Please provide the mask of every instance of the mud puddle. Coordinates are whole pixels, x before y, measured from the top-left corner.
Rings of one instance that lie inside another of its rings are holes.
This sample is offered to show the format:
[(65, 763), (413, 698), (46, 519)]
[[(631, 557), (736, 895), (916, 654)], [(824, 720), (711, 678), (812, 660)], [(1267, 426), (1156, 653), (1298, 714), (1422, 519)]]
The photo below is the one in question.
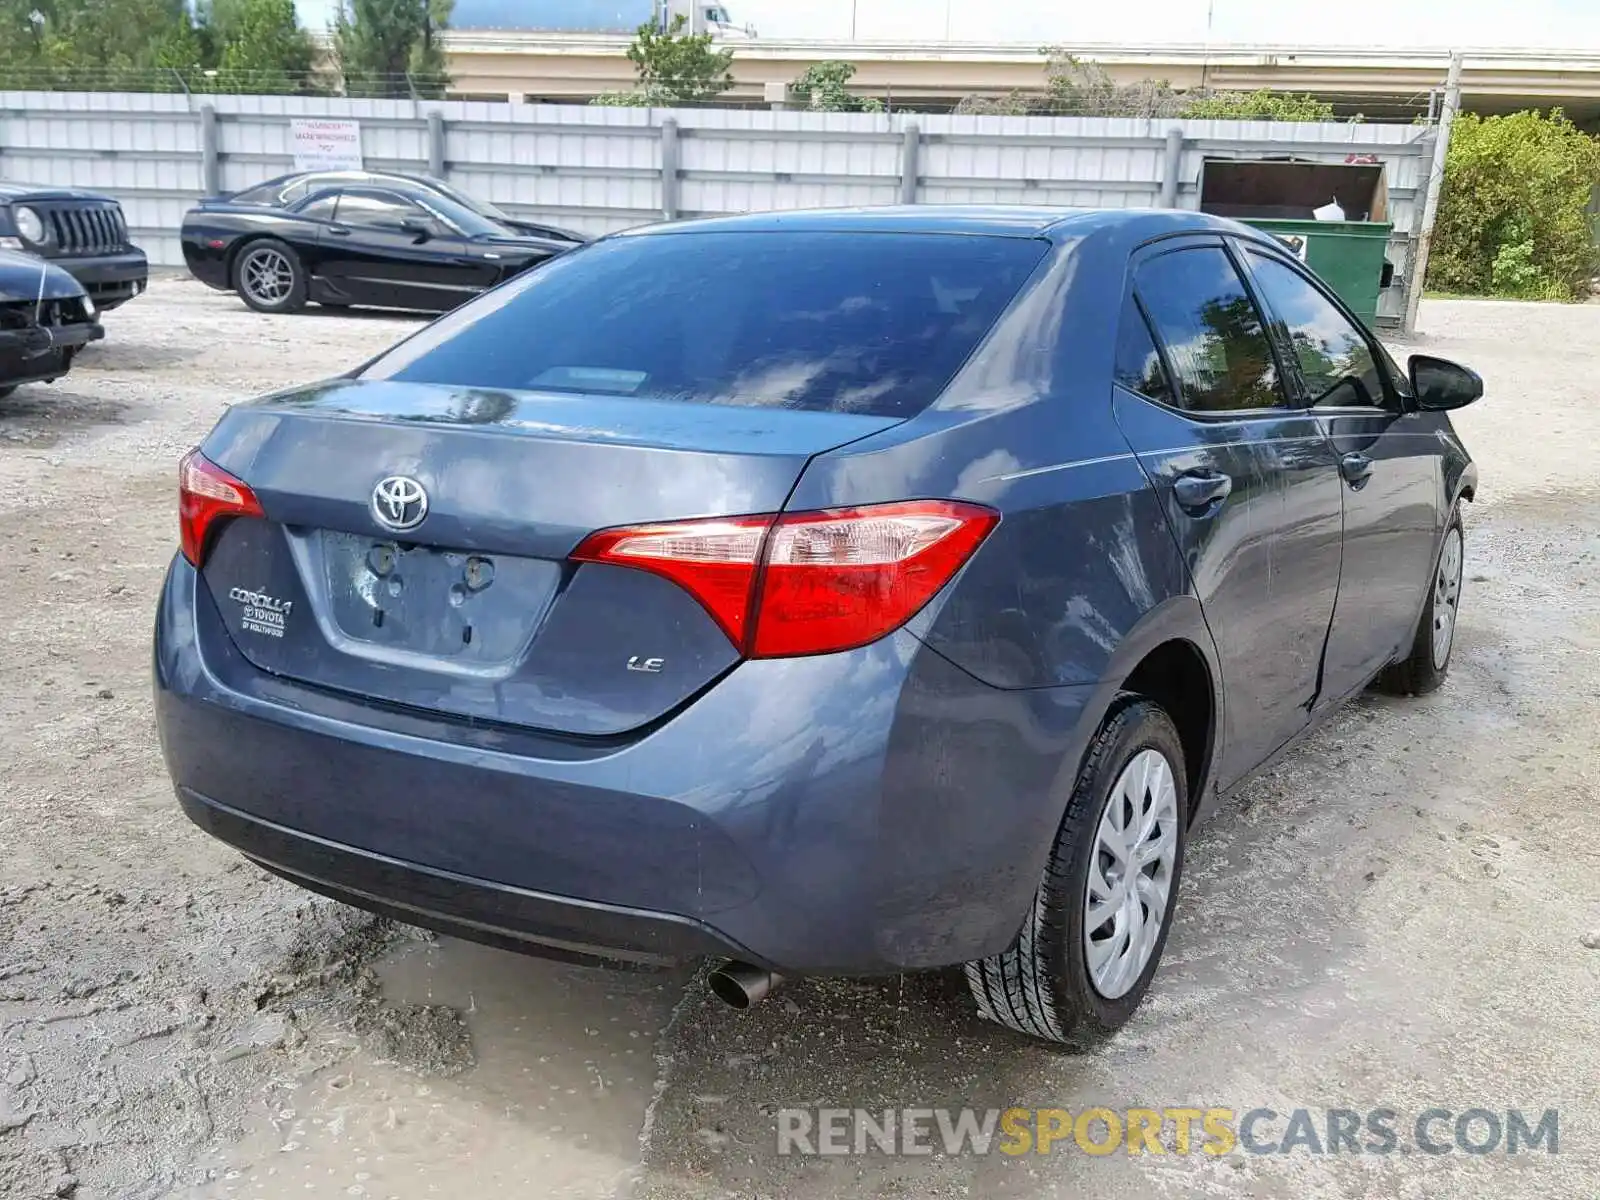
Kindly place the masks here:
[(428, 1026), (413, 1019), (396, 1020), (398, 1061), (385, 1057), (381, 1038), (301, 1084), (271, 1089), (246, 1140), (200, 1164), (212, 1180), (183, 1194), (195, 1200), (335, 1196), (414, 1200), (445, 1195), (533, 1195), (579, 1199), (613, 1195), (627, 1184), (641, 1161), (639, 1134), (656, 1093), (658, 1039), (684, 989), (686, 975), (603, 971), (536, 960), (451, 939), (405, 944), (375, 965), (389, 1010), (399, 1013), (452, 1010), (462, 1015), (471, 1045), (454, 1045), (446, 1033), (430, 1048)]

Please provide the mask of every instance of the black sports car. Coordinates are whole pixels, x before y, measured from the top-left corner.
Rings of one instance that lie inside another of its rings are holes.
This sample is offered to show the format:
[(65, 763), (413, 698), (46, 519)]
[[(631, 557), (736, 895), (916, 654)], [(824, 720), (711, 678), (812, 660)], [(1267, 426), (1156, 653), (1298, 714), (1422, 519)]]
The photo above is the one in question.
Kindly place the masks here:
[(214, 289), (235, 291), (253, 310), (277, 313), (297, 310), (310, 300), (330, 307), (369, 306), (431, 312), (447, 311), (491, 286), (588, 240), (578, 233), (517, 220), (433, 178), (369, 172), (314, 172), (280, 177), (233, 195), (204, 200), (184, 216), (181, 242), (191, 274)]
[(0, 398), (7, 396), (22, 383), (53, 380), (67, 374), (77, 353), (86, 343), (104, 337), (94, 302), (86, 295), (83, 286), (63, 269), (34, 256), (0, 248)]

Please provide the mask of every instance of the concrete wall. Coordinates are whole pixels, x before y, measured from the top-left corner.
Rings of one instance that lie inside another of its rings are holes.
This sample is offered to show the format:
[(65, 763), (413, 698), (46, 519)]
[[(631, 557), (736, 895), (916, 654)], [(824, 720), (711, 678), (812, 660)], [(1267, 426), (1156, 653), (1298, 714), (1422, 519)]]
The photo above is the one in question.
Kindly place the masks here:
[[(120, 199), (136, 239), (158, 264), (182, 264), (177, 232), (185, 209), (212, 185), (229, 192), (294, 169), (288, 121), (294, 117), (358, 118), (366, 167), (421, 172), (436, 163), (452, 183), (515, 214), (597, 234), (668, 217), (801, 207), (922, 203), (1009, 203), (1075, 207), (1154, 206), (1162, 195), (1168, 129), (1183, 130), (1175, 203), (1196, 208), (1204, 159), (1288, 156), (1333, 163), (1373, 154), (1384, 164), (1395, 236), (1389, 256), (1403, 275), (1431, 154), (1432, 129), (1414, 126), (902, 114), (831, 114), (710, 109), (650, 110), (489, 103), (100, 93), (0, 92), (0, 178), (94, 189)], [(1404, 310), (1399, 291), (1384, 298), (1384, 315)]]

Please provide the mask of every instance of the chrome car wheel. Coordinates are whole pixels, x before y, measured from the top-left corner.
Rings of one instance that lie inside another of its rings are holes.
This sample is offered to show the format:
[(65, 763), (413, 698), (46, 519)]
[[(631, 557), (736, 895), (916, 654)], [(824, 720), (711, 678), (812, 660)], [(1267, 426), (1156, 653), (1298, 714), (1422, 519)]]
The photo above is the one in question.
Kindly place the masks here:
[(266, 307), (273, 307), (283, 304), (292, 293), (295, 282), (294, 268), (284, 254), (269, 245), (249, 251), (241, 264), (239, 275), (241, 289), (248, 293), (249, 298)]
[(1463, 568), (1463, 540), (1460, 526), (1453, 526), (1448, 531), (1441, 551), (1436, 574), (1432, 609), (1433, 625), (1431, 643), (1432, 660), (1435, 669), (1442, 670), (1448, 660), (1451, 650), (1459, 600)]
[(1177, 791), (1170, 762), (1156, 749), (1144, 749), (1129, 762), (1112, 788), (1099, 820), (1086, 889), (1084, 931), (1086, 961), (1095, 991), (1109, 1000), (1121, 997), (1134, 987), (1154, 954), (1168, 910), (1178, 847)]

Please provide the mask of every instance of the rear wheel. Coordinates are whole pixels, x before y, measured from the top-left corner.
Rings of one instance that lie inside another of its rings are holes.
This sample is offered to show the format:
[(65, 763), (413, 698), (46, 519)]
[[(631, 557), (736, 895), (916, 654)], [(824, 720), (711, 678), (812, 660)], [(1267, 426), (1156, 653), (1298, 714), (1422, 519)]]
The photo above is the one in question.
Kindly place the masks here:
[(1016, 942), (1002, 954), (967, 964), (966, 975), (981, 1016), (1047, 1041), (1066, 1042), (1111, 1034), (1132, 1016), (1155, 974), (1170, 928), (1186, 847), (1187, 784), (1181, 740), (1168, 714), (1151, 701), (1128, 696), (1105, 723), (1086, 755), (1032, 907)]
[(304, 267), (295, 251), (288, 245), (275, 239), (266, 239), (248, 244), (240, 253), (234, 264), (233, 281), (236, 292), (249, 307), (259, 312), (278, 313), (296, 311), (305, 305), (307, 297), (307, 286)]
[(1401, 695), (1424, 695), (1437, 690), (1443, 683), (1448, 672), (1458, 615), (1464, 560), (1463, 526), (1458, 508), (1453, 512), (1437, 557), (1426, 604), (1408, 656), (1390, 667), (1378, 678), (1379, 690)]

